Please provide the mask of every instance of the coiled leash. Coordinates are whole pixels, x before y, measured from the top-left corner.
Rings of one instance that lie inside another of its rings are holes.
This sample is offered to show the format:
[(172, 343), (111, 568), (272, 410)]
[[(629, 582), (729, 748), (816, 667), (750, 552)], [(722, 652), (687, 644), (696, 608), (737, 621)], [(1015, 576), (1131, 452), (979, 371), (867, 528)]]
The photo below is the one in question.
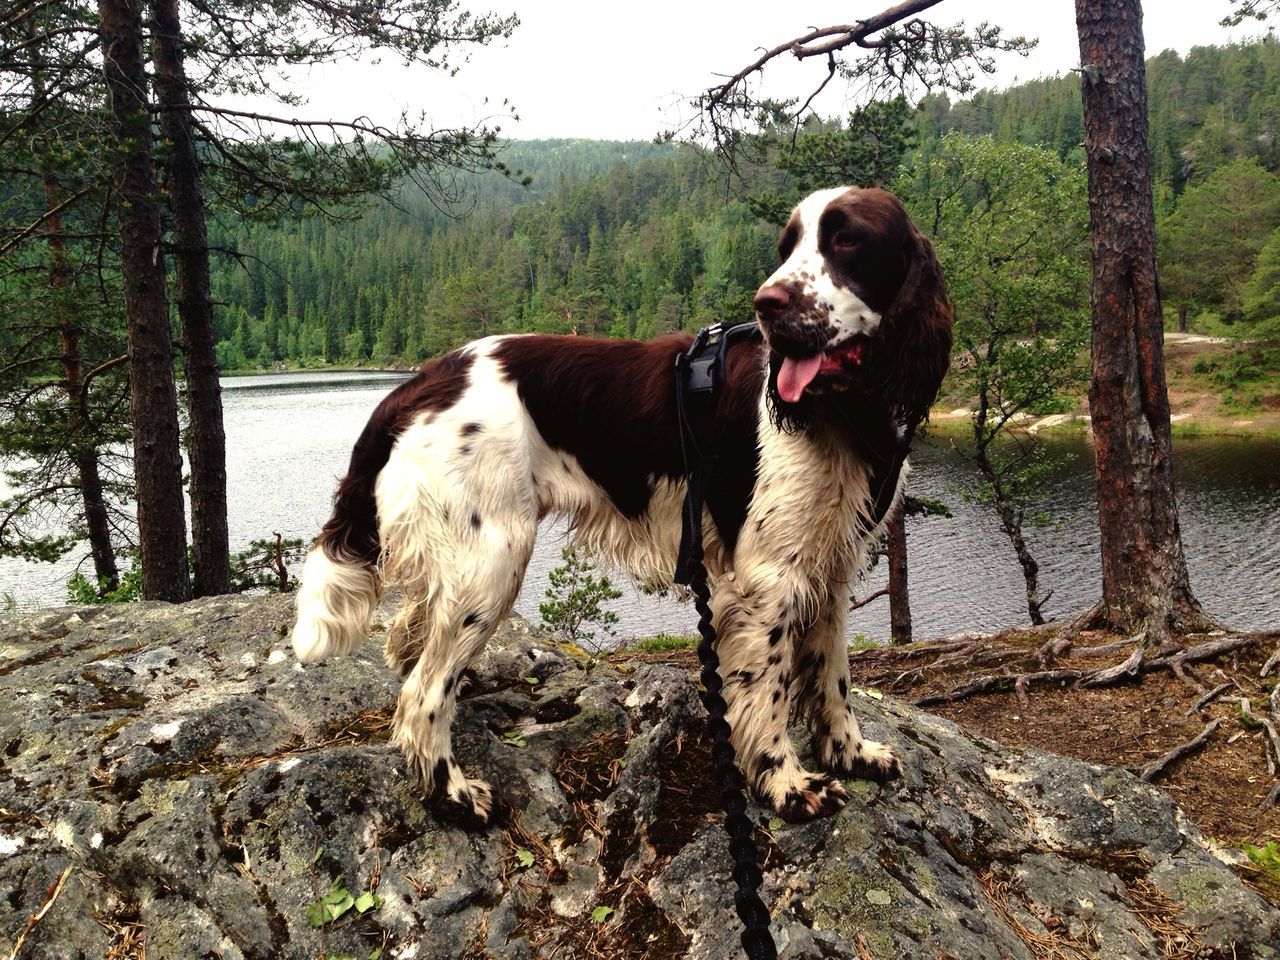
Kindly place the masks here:
[(713, 626), (707, 573), (703, 563), (702, 520), (705, 492), (719, 453), (708, 440), (715, 411), (715, 395), (724, 379), (728, 345), (759, 331), (754, 320), (731, 325), (717, 324), (699, 331), (689, 351), (676, 357), (676, 397), (687, 491), (683, 513), (682, 538), (674, 580), (692, 589), (699, 618), (702, 699), (708, 714), (708, 731), (712, 739), (712, 755), (733, 865), (736, 911), (744, 925), (741, 940), (748, 960), (776, 960), (777, 950), (769, 929), (770, 915), (758, 892), (763, 876), (752, 823), (748, 816), (744, 780), (737, 768), (727, 720)]

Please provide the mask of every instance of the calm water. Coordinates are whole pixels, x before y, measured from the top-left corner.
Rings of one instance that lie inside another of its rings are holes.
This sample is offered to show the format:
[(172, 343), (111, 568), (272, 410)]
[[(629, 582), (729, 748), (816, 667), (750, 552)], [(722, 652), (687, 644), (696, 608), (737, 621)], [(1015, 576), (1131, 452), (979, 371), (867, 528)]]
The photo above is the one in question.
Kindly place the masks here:
[[(402, 377), (394, 374), (300, 374), (224, 379), (232, 550), (277, 531), (287, 536), (312, 538), (327, 517), (330, 497), (353, 444), (375, 403)], [(1280, 442), (1224, 437), (1180, 441), (1177, 462), (1182, 524), (1193, 588), (1206, 607), (1235, 626), (1260, 628), (1280, 626)], [(917, 637), (1002, 627), (1027, 621), (1020, 570), (991, 510), (969, 500), (974, 484), (965, 458), (942, 441), (917, 443), (911, 489), (946, 501), (955, 517), (908, 521), (912, 610)], [(1099, 573), (1091, 459), (1086, 445), (1077, 437), (1053, 441), (1053, 452), (1065, 461), (1056, 472), (1048, 505), (1055, 525), (1027, 531), (1040, 566), (1042, 590), (1055, 590), (1045, 612), (1050, 616), (1066, 616), (1097, 598)], [(24, 608), (65, 602), (65, 583), (78, 558), (50, 566), (0, 559), (0, 593), (12, 593)], [(693, 607), (628, 591), (616, 604), (622, 635), (693, 631)], [(540, 540), (516, 609), (533, 620), (564, 541), (563, 529), (549, 523)], [(877, 638), (887, 636), (887, 608), (883, 599), (853, 614), (851, 628)], [(882, 566), (871, 572), (859, 595), (881, 587), (888, 572)]]

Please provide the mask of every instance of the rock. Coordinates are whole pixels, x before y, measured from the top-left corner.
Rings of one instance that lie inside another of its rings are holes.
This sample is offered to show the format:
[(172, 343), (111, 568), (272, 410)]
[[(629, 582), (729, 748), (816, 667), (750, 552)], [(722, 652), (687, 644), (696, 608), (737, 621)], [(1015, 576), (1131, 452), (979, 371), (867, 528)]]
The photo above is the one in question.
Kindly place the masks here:
[[(0, 723), (0, 944), (14, 944), (65, 873), (66, 880), (17, 953), (24, 958), (126, 956), (142, 937), (152, 958), (292, 958), (381, 956), (409, 960), (607, 956), (720, 960), (739, 955), (739, 929), (694, 676), (666, 665), (595, 666), (514, 618), (489, 645), (462, 700), (455, 739), (462, 764), (490, 780), (503, 803), (504, 822), (482, 835), (438, 823), (416, 795), (387, 736), (399, 681), (382, 665), (377, 636), (350, 658), (303, 668), (287, 649), (288, 598), (220, 598), (192, 603), (50, 611), (0, 624), (0, 683), (9, 706)], [(832, 819), (791, 827), (752, 807), (768, 862), (764, 891), (783, 958), (1280, 957), (1280, 913), (1246, 886), (1162, 792), (1125, 772), (1034, 751), (1009, 750), (897, 702), (855, 696), (854, 707), (869, 736), (890, 741), (903, 759), (904, 779), (887, 788), (850, 780), (851, 803)], [(345, 908), (335, 921), (315, 927), (325, 897)]]

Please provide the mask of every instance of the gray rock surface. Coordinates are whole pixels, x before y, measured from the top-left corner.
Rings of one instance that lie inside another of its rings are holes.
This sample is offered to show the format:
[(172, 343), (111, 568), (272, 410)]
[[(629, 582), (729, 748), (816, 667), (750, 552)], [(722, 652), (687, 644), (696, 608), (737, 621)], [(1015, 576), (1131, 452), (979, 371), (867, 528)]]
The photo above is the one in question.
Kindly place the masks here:
[[(438, 823), (415, 794), (387, 734), (398, 682), (381, 663), (378, 634), (352, 658), (303, 668), (287, 649), (288, 598), (221, 598), (194, 603), (53, 611), (0, 624), (0, 953), (24, 936), (19, 958), (129, 957), (168, 958), (418, 958), (735, 957), (738, 949), (726, 844), (716, 814), (694, 676), (664, 665), (593, 666), (514, 619), (491, 645), (461, 706), (455, 741), (463, 765), (487, 778), (506, 805), (505, 823), (480, 835)], [(888, 789), (851, 781), (852, 802), (832, 820), (785, 826), (754, 807), (768, 861), (765, 895), (783, 958), (1263, 958), (1280, 956), (1280, 913), (1246, 887), (1165, 794), (1123, 772), (1037, 752), (1009, 750), (892, 701), (857, 695), (854, 706), (869, 735), (895, 745), (906, 777)], [(335, 884), (357, 897), (370, 890), (380, 899), (317, 929), (307, 915)]]

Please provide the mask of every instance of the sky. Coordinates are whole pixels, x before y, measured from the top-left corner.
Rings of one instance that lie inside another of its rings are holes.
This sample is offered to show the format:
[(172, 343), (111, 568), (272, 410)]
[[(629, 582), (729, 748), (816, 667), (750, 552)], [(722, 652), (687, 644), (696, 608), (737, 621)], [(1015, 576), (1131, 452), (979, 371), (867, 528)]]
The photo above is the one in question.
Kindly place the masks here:
[[(760, 48), (776, 46), (813, 28), (871, 15), (892, 6), (893, 0), (808, 0), (802, 5), (754, 0), (649, 0), (618, 4), (595, 0), (489, 0), (492, 7), (466, 0), (461, 5), (475, 12), (516, 13), (522, 22), (509, 40), (476, 50), (455, 77), (386, 60), (315, 68), (295, 78), (296, 88), (309, 99), (312, 112), (338, 117), (368, 116), (379, 122), (393, 122), (402, 110), (425, 111), (437, 127), (487, 122), (512, 139), (575, 138), (647, 140), (690, 119), (689, 99), (716, 82), (716, 74), (731, 75), (754, 60)], [(1039, 39), (1038, 47), (1027, 57), (1001, 55), (996, 73), (978, 84), (999, 89), (1027, 79), (1060, 74), (1079, 65), (1073, 0), (944, 0), (927, 15), (938, 23), (996, 23), (1009, 34)], [(1148, 57), (1170, 47), (1183, 54), (1195, 45), (1219, 44), (1258, 35), (1266, 28), (1256, 22), (1229, 30), (1217, 24), (1230, 7), (1228, 0), (1146, 0), (1144, 26)], [(772, 97), (805, 96), (826, 72), (819, 60), (797, 63), (787, 56), (769, 65), (764, 92)], [(835, 80), (815, 105), (827, 117), (845, 112), (854, 104)]]

